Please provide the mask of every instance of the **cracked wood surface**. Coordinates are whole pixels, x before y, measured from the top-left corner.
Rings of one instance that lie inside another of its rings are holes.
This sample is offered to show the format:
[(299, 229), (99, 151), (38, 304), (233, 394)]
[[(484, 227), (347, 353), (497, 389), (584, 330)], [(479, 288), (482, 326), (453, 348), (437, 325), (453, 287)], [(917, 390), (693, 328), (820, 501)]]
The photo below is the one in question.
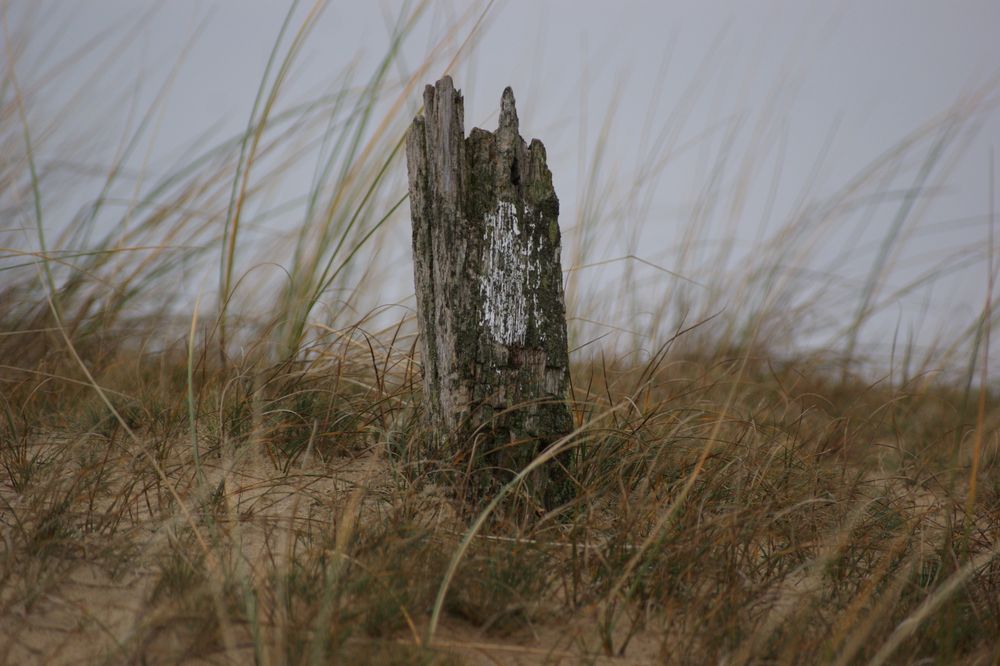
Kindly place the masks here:
[(486, 462), (516, 471), (543, 446), (573, 429), (566, 401), (569, 379), (565, 310), (560, 259), (559, 207), (543, 144), (536, 139), (527, 144), (520, 135), (514, 97), (510, 87), (503, 92), (497, 132), (475, 128), (465, 138), (463, 98), (447, 76), (424, 90), (424, 113), (413, 120), (406, 145), (413, 238), (414, 272), (426, 408), (435, 431), (474, 446), (464, 435), (476, 433), (489, 437), (484, 449), (504, 447), (504, 453)]

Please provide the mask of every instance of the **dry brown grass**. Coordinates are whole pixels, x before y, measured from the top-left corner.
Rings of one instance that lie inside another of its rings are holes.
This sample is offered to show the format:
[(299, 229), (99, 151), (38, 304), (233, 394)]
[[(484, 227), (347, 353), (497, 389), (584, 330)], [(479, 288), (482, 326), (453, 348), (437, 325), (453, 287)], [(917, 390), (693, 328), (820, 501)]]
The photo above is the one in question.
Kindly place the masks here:
[[(252, 657), (263, 663), (394, 660), (400, 663), (572, 663), (616, 657), (637, 663), (855, 662), (869, 660), (912, 617), (919, 625), (892, 653), (893, 661), (992, 663), (1000, 624), (1000, 494), (996, 410), (992, 399), (978, 495), (971, 515), (964, 510), (971, 412), (948, 387), (833, 383), (805, 359), (778, 369), (764, 358), (691, 358), (668, 361), (652, 374), (640, 367), (576, 368), (579, 429), (571, 470), (579, 483), (577, 499), (549, 514), (528, 520), (499, 508), (462, 557), (445, 599), (443, 619), (428, 648), (425, 633), (441, 579), (473, 517), (459, 498), (464, 469), (424, 465), (419, 393), (405, 365), (382, 375), (362, 355), (334, 358), (305, 374), (263, 366), (199, 372), (197, 422), (203, 479), (198, 476), (185, 426), (184, 358), (160, 359), (129, 353), (98, 380), (121, 397), (117, 408), (135, 437), (129, 437), (86, 386), (62, 387), (60, 404), (39, 398), (49, 380), (30, 375), (6, 392), (13, 419), (6, 425), (0, 486), (4, 508), (3, 659), (11, 663), (241, 661)], [(927, 614), (921, 609), (948, 589)]]

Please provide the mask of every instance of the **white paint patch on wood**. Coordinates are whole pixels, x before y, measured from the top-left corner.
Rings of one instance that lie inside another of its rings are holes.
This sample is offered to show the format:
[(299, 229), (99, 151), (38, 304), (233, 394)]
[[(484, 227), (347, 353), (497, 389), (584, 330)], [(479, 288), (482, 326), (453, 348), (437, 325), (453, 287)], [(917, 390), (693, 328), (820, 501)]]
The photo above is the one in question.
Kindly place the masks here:
[[(541, 282), (540, 241), (536, 239), (534, 222), (530, 222), (527, 229), (522, 229), (515, 203), (500, 201), (496, 211), (486, 214), (484, 259), (480, 280), (480, 290), (483, 302), (481, 324), (487, 328), (496, 342), (509, 346), (524, 344), (530, 317), (534, 318), (540, 331), (542, 315), (538, 307), (537, 294)], [(529, 213), (529, 219), (536, 217)]]

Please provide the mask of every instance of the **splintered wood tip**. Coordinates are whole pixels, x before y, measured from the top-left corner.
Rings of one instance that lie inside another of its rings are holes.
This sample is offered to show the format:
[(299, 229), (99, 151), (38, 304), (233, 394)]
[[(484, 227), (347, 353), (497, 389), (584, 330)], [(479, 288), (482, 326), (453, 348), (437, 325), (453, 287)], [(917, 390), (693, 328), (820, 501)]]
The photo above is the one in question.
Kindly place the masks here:
[(517, 132), (519, 123), (512, 89), (508, 86), (504, 90), (502, 95), (499, 124), (499, 128), (509, 128)]

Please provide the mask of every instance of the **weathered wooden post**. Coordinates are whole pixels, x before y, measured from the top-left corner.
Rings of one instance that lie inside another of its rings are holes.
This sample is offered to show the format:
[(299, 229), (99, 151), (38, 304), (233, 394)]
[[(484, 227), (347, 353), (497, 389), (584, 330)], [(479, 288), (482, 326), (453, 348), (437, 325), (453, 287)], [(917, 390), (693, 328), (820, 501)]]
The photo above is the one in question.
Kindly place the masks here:
[[(481, 492), (521, 470), (543, 447), (572, 430), (572, 421), (566, 401), (569, 375), (565, 310), (560, 259), (559, 203), (554, 190), (543, 144), (535, 138), (528, 146), (520, 135), (512, 89), (503, 91), (498, 128), (495, 133), (476, 128), (465, 138), (463, 98), (447, 75), (424, 91), (424, 115), (415, 118), (406, 141), (417, 310), (422, 356), (424, 397), (432, 427), (453, 447), (448, 453), (474, 470), (472, 493)], [(554, 488), (542, 490), (551, 499)], [(564, 497), (566, 488), (555, 492)], [(567, 480), (559, 474), (559, 485)]]

